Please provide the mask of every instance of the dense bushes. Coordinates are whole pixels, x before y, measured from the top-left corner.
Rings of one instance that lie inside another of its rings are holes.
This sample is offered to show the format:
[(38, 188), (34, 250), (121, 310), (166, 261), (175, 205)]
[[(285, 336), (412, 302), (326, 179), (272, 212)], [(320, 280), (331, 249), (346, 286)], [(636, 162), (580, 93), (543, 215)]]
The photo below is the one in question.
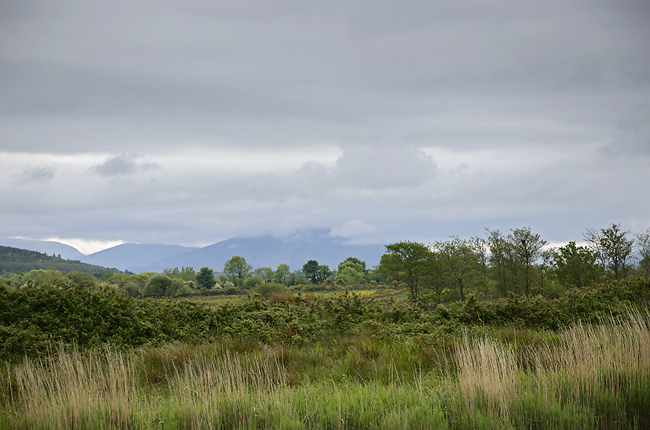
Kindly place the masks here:
[(166, 342), (183, 339), (189, 341), (207, 338), (215, 330), (214, 315), (208, 308), (187, 301), (171, 300), (136, 300), (111, 287), (87, 288), (63, 284), (57, 285), (39, 285), (29, 284), (18, 288), (0, 286), (0, 356), (14, 358), (26, 354), (35, 354), (56, 348), (58, 344), (75, 345), (81, 348), (89, 348), (108, 343), (119, 346), (136, 346)]
[(457, 333), (468, 327), (514, 325), (524, 328), (557, 330), (577, 320), (595, 321), (603, 316), (627, 311), (632, 306), (650, 303), (650, 291), (645, 283), (639, 281), (635, 283), (617, 282), (567, 291), (559, 300), (519, 295), (493, 301), (482, 301), (471, 295), (464, 303), (455, 303), (430, 309), (411, 302), (390, 301), (380, 304), (365, 300), (353, 293), (345, 293), (333, 299), (317, 299), (300, 295), (290, 296), (284, 291), (263, 291), (269, 295), (280, 293), (274, 300), (266, 301), (251, 297), (240, 303), (228, 303), (214, 307), (181, 299), (136, 299), (113, 287), (89, 287), (73, 286), (63, 283), (42, 285), (33, 283), (17, 287), (9, 285), (0, 286), (0, 357), (14, 359), (25, 354), (33, 355), (54, 349), (61, 343), (86, 349), (108, 344), (123, 347), (161, 344), (175, 341), (196, 342), (221, 338), (238, 338), (253, 342), (300, 345), (306, 341), (364, 334), (378, 338), (411, 337)]

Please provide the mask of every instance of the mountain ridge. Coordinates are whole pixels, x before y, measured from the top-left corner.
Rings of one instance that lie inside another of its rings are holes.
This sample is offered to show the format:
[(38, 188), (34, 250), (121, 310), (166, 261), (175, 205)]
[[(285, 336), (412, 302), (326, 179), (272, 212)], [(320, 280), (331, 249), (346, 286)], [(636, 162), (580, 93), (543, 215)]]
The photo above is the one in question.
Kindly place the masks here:
[[(85, 256), (71, 246), (60, 244), (77, 252), (75, 259), (85, 263), (107, 267), (115, 267), (120, 270), (138, 273), (146, 271), (162, 272), (162, 269), (187, 266), (192, 267), (197, 271), (202, 267), (210, 267), (216, 272), (220, 272), (225, 262), (236, 255), (244, 257), (248, 263), (255, 268), (268, 266), (274, 268), (281, 264), (288, 264), (292, 270), (300, 269), (310, 259), (334, 268), (348, 257), (354, 257), (367, 262), (367, 267), (372, 267), (378, 264), (381, 256), (385, 251), (384, 245), (362, 245), (346, 243), (345, 239), (334, 237), (329, 234), (329, 230), (321, 229), (313, 229), (300, 231), (285, 237), (274, 236), (269, 234), (254, 236), (240, 236), (227, 239), (202, 247), (187, 247), (179, 245), (125, 243)], [(46, 241), (28, 241), (29, 250), (41, 252), (49, 251), (56, 242)], [(4, 238), (0, 238), (0, 245), (4, 245)]]

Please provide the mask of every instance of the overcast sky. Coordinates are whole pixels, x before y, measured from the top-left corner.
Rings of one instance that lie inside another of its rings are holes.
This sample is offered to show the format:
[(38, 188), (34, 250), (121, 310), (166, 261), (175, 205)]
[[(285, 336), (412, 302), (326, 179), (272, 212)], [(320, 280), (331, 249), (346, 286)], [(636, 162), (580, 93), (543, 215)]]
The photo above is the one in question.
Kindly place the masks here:
[(404, 239), (428, 241), (451, 236), (484, 236), (484, 227), (504, 230), (527, 226), (550, 242), (581, 241), (584, 230), (621, 222), (623, 229), (639, 232), (650, 227), (650, 5), (647, 0), (581, 0), (409, 1), (126, 0), (100, 1), (0, 0), (0, 236), (88, 241), (87, 252), (118, 241), (204, 245), (238, 235), (287, 234), (298, 229), (327, 228), (335, 236), (359, 243), (390, 243)]

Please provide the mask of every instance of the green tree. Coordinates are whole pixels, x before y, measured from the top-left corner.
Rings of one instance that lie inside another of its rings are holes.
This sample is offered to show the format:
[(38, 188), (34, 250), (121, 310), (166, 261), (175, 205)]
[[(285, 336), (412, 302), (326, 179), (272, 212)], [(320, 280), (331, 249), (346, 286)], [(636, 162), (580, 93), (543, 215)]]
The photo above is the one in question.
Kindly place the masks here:
[(332, 276), (332, 273), (328, 266), (319, 264), (316, 260), (310, 260), (303, 266), (303, 270), (304, 275), (310, 279), (313, 284), (315, 284), (323, 282)]
[(319, 263), (315, 260), (309, 260), (305, 265), (304, 263), (303, 267), (302, 271), (306, 277), (308, 277), (311, 281), (311, 282), (315, 284), (318, 277)]
[(366, 281), (367, 274), (366, 263), (354, 257), (349, 257), (339, 264), (335, 278), (336, 282), (340, 284), (349, 285), (360, 284)]
[(248, 264), (244, 258), (240, 256), (233, 256), (231, 259), (225, 262), (224, 267), (223, 273), (234, 285), (238, 286), (242, 286), (245, 279), (251, 275), (252, 271), (252, 266)]
[(253, 275), (259, 276), (262, 278), (264, 282), (272, 282), (274, 278), (274, 274), (275, 274), (272, 268), (270, 267), (260, 267), (262, 268), (258, 268), (253, 271)]
[(646, 278), (646, 282), (650, 283), (650, 227), (644, 232), (636, 234), (637, 249), (640, 256), (639, 266), (639, 270), (641, 274)]
[(144, 289), (144, 295), (148, 297), (160, 297), (164, 296), (168, 294), (168, 290), (172, 285), (172, 279), (164, 274), (159, 274), (152, 276)]
[(475, 287), (481, 285), (482, 277), (482, 268), (480, 264), (480, 255), (475, 251), (471, 242), (457, 237), (453, 237), (445, 241), (434, 242), (432, 248), (438, 253), (440, 257), (439, 261), (444, 269), (444, 274), (451, 280), (451, 284), (458, 288), (461, 302), (465, 300), (465, 290), (469, 287)]
[(620, 224), (612, 224), (607, 228), (597, 230), (589, 229), (585, 232), (584, 237), (592, 251), (596, 253), (603, 269), (611, 272), (617, 280), (622, 276), (626, 276), (633, 249), (634, 241), (626, 237), (629, 232), (621, 230)]
[(91, 274), (86, 272), (76, 271), (70, 271), (66, 276), (75, 284), (81, 286), (90, 288), (97, 284), (97, 278)]
[(508, 289), (514, 285), (512, 279), (516, 274), (516, 268), (513, 263), (514, 252), (511, 245), (499, 230), (487, 230), (488, 235), (487, 240), (487, 244), (489, 251), (489, 255), (488, 260), (492, 269), (491, 272), (498, 290), (502, 296), (506, 296)]
[(289, 265), (285, 264), (279, 264), (274, 274), (274, 282), (285, 285), (288, 283), (290, 274), (290, 269)]
[(386, 245), (388, 256), (385, 255), (381, 257), (379, 269), (389, 276), (393, 276), (406, 284), (410, 291), (412, 300), (416, 301), (419, 297), (424, 284), (426, 283), (427, 275), (431, 273), (430, 262), (431, 252), (428, 247), (420, 243), (407, 241)]
[(487, 244), (490, 252), (489, 260), (497, 286), (502, 296), (506, 295), (508, 290), (520, 294), (530, 294), (532, 283), (540, 277), (540, 271), (536, 264), (542, 254), (542, 248), (546, 245), (546, 241), (542, 240), (539, 235), (531, 232), (530, 228), (512, 229), (508, 236), (504, 236), (499, 230), (492, 231), (488, 230)]
[(202, 267), (196, 276), (196, 281), (199, 288), (204, 288), (209, 289), (213, 288), (216, 282), (214, 275), (213, 270), (208, 267)]
[(566, 245), (557, 249), (554, 256), (554, 263), (558, 280), (565, 285), (581, 288), (586, 286), (597, 279), (599, 270), (597, 263), (597, 255), (586, 247), (578, 246), (572, 241)]
[(252, 289), (259, 285), (261, 285), (265, 283), (264, 279), (260, 276), (258, 275), (254, 275), (245, 279), (243, 283), (243, 287), (247, 289)]
[(536, 261), (541, 257), (542, 248), (548, 243), (541, 239), (539, 234), (532, 233), (530, 228), (526, 227), (512, 230), (508, 238), (512, 245), (518, 263), (522, 268), (522, 279), (525, 295), (529, 295), (532, 281), (536, 273), (535, 268)]

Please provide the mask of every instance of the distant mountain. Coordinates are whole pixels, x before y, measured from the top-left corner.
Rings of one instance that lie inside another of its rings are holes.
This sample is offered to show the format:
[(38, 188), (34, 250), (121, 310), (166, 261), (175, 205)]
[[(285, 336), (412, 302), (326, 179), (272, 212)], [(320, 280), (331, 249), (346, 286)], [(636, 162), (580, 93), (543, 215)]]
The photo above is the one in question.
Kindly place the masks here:
[(117, 269), (108, 269), (104, 267), (98, 266), (51, 256), (41, 252), (28, 250), (5, 246), (0, 246), (0, 274), (9, 273), (24, 273), (32, 270), (53, 268), (65, 273), (72, 271), (79, 271), (91, 273), (95, 275), (99, 275), (105, 272), (117, 272)]
[(119, 268), (121, 270), (136, 271), (141, 272), (136, 268), (143, 267), (147, 267), (153, 262), (174, 257), (200, 248), (186, 247), (178, 245), (152, 244), (140, 244), (126, 243), (94, 253), (87, 256), (83, 256), (82, 261), (87, 263)]
[(283, 263), (289, 265), (292, 270), (300, 269), (309, 260), (316, 260), (321, 264), (326, 264), (333, 268), (348, 257), (355, 257), (365, 261), (368, 268), (378, 265), (381, 256), (385, 251), (385, 245), (354, 245), (346, 244), (344, 240), (329, 236), (327, 230), (310, 230), (285, 238), (280, 238), (271, 236), (247, 237), (238, 237), (225, 240), (202, 248), (168, 257), (133, 269), (132, 271), (137, 272), (149, 270), (159, 272), (166, 268), (189, 266), (198, 271), (202, 267), (207, 266), (219, 272), (223, 269), (224, 263), (234, 255), (242, 256), (255, 268), (267, 266), (274, 268)]
[(80, 260), (84, 255), (74, 247), (58, 242), (52, 241), (32, 240), (4, 237), (0, 237), (0, 245), (10, 247), (34, 251), (51, 255), (61, 256), (61, 258), (71, 260)]
[(57, 242), (45, 241), (31, 241), (19, 239), (0, 238), (0, 245), (4, 245), (33, 250), (50, 255), (54, 254), (63, 258), (78, 260), (84, 263), (138, 273), (145, 271), (161, 272), (166, 268), (189, 266), (198, 271), (202, 267), (207, 266), (218, 272), (222, 271), (225, 262), (233, 256), (238, 255), (244, 257), (249, 264), (256, 268), (267, 266), (275, 268), (280, 264), (288, 264), (292, 270), (301, 269), (306, 262), (313, 259), (334, 269), (348, 257), (355, 257), (366, 262), (368, 268), (378, 265), (385, 250), (384, 245), (349, 245), (342, 239), (330, 236), (328, 230), (307, 230), (282, 238), (269, 235), (254, 237), (238, 237), (229, 239), (201, 248), (159, 244), (140, 244), (126, 243), (85, 256), (74, 248)]

